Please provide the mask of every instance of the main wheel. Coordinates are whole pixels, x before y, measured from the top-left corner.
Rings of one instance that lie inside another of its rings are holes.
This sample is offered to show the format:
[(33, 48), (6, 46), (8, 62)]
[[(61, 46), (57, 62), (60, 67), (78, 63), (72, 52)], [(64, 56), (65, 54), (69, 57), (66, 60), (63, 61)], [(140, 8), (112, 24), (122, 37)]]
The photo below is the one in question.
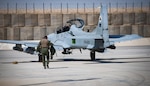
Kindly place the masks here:
[(91, 60), (94, 61), (95, 59), (95, 51), (91, 51), (90, 54)]

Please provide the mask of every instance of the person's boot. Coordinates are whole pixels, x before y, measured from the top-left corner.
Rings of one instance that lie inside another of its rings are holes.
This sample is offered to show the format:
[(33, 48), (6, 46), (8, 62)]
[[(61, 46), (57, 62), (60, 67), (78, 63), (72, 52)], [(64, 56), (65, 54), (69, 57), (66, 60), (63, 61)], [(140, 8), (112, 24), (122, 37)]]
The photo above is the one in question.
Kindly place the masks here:
[(51, 55), (51, 59), (53, 59), (53, 55)]
[(49, 68), (49, 65), (47, 65), (47, 68)]
[(44, 66), (44, 69), (46, 69), (46, 66)]

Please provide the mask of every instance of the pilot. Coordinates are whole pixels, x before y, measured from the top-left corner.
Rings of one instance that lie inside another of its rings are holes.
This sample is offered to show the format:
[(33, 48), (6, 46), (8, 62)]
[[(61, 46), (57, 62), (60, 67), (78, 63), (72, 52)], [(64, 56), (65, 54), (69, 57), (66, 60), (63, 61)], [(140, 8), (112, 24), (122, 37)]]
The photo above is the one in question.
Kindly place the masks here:
[(64, 27), (61, 29), (63, 29), (62, 32), (65, 32), (70, 30), (71, 24), (70, 23), (66, 23)]
[[(40, 52), (42, 55), (42, 60), (44, 68), (45, 70), (47, 65), (47, 68), (49, 68), (49, 50), (52, 44), (47, 38), (47, 36), (44, 36), (40, 41), (38, 47), (39, 48), (40, 46)], [(47, 57), (47, 62), (46, 60)]]

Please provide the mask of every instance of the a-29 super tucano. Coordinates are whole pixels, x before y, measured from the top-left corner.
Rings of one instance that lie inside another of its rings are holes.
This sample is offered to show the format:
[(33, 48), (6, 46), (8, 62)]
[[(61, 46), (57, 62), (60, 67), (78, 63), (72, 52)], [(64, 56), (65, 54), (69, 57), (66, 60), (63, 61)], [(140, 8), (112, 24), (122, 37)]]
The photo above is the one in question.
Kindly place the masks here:
[[(66, 22), (71, 24), (71, 27), (67, 30), (62, 30), (62, 32), (58, 31), (60, 33), (54, 33), (47, 35), (49, 41), (53, 42), (55, 49), (56, 47), (57, 46), (61, 47), (65, 50), (61, 53), (64, 54), (69, 54), (71, 53), (70, 49), (86, 49), (90, 50), (90, 54), (91, 60), (95, 60), (95, 52), (103, 53), (105, 49), (110, 48), (110, 49), (114, 49), (116, 48), (114, 44), (117, 42), (125, 41), (130, 40), (141, 38), (141, 37), (135, 34), (129, 35), (109, 35), (108, 22), (108, 18), (107, 7), (106, 5), (102, 5), (101, 8), (100, 15), (98, 20), (98, 24), (96, 28), (91, 32), (87, 32), (83, 31), (84, 25), (84, 21), (81, 19), (73, 19)], [(34, 53), (37, 47), (39, 42), (22, 41), (8, 40), (0, 40), (1, 43), (9, 43), (16, 44), (16, 46), (12, 48), (19, 51), (23, 50), (21, 46), (22, 45), (28, 46), (27, 47), (25, 50), (24, 48), (24, 52), (32, 54)], [(80, 26), (78, 26), (73, 22), (78, 21), (80, 24)]]

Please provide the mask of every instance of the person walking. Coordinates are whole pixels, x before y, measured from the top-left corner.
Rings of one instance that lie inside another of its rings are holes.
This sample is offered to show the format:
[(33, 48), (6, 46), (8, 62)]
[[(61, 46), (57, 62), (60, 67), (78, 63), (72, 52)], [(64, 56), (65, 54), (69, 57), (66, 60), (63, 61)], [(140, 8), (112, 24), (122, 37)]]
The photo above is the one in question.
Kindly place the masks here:
[(47, 38), (47, 36), (44, 36), (40, 41), (38, 47), (40, 50), (41, 55), (42, 53), (42, 60), (44, 68), (45, 70), (47, 66), (48, 69), (49, 67), (49, 50), (52, 44)]

